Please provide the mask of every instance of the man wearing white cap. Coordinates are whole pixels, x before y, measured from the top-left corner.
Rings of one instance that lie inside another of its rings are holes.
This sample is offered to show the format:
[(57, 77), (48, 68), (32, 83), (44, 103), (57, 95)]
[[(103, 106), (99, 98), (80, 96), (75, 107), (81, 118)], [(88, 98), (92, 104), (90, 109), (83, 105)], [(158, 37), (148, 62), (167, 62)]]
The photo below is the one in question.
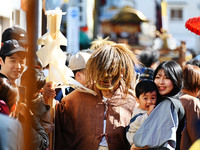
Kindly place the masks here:
[(85, 76), (86, 71), (85, 73), (86, 69), (85, 71), (86, 64), (91, 54), (90, 54), (86, 52), (78, 52), (78, 53), (70, 58), (68, 67), (73, 71), (75, 80), (76, 80), (83, 85), (87, 84), (86, 83)]
[[(80, 83), (84, 86), (86, 85), (86, 69), (85, 69), (87, 62), (91, 55), (89, 52), (88, 52), (81, 51), (77, 53), (70, 58), (68, 67), (73, 71), (74, 75), (74, 79)], [(62, 99), (63, 95), (63, 94), (60, 90), (55, 98), (56, 100), (60, 101)], [(70, 87), (65, 89), (65, 93), (64, 96), (68, 94), (74, 90), (72, 87)]]

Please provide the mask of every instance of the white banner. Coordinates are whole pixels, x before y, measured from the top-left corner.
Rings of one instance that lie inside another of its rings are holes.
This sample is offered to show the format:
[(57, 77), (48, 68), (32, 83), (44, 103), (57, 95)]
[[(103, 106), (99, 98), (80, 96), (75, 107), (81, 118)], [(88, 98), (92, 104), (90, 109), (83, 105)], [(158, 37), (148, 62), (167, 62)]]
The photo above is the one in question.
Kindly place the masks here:
[(73, 55), (77, 53), (79, 50), (79, 37), (80, 23), (79, 18), (80, 14), (79, 9), (78, 7), (69, 7), (67, 13), (67, 40), (68, 38), (67, 52), (73, 54)]

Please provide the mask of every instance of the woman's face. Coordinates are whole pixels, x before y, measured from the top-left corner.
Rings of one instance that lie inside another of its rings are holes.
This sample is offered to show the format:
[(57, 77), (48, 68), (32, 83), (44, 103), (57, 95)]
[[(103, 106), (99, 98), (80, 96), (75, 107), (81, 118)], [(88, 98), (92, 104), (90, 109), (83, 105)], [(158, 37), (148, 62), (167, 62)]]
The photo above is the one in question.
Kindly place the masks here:
[(165, 74), (163, 69), (159, 70), (154, 80), (154, 81), (158, 88), (160, 95), (164, 96), (165, 95), (169, 94), (173, 89), (174, 87), (172, 82)]

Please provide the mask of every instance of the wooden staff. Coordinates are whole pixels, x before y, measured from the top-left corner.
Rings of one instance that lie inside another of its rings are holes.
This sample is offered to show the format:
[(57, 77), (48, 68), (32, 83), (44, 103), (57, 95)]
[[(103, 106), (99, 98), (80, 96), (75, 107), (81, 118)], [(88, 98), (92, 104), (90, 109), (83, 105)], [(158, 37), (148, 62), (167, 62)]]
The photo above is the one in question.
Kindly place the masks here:
[[(59, 34), (59, 25), (60, 25), (58, 21), (58, 16), (59, 18), (58, 14), (49, 14), (48, 17), (50, 17), (51, 22), (49, 23), (51, 23), (49, 28), (50, 30), (50, 35), (54, 40), (58, 38)], [(50, 150), (54, 150), (55, 142), (55, 123), (54, 125), (54, 129), (51, 133), (50, 131), (49, 139), (50, 143), (49, 146)], [(53, 98), (50, 98), (48, 101), (49, 104), (51, 109), (50, 113), (51, 115), (51, 122), (53, 122), (54, 124), (55, 112), (53, 101)], [(50, 72), (51, 70), (49, 69), (49, 79), (51, 79), (50, 74), (51, 74)], [(52, 83), (53, 85), (53, 81), (49, 81)], [(59, 49), (59, 44), (58, 47)], [(49, 66), (50, 69), (51, 67)]]
[[(44, 35), (40, 38), (38, 39), (37, 44), (40, 45), (51, 45), (52, 40), (54, 40), (59, 39), (60, 33), (59, 29), (60, 29), (61, 18), (62, 14), (61, 10), (51, 10), (46, 12), (47, 16), (47, 29), (49, 29), (49, 32)], [(43, 52), (40, 51), (42, 51), (42, 47), (37, 53), (37, 54), (39, 57), (39, 59), (42, 59), (42, 64), (43, 67), (49, 64), (49, 82), (53, 84), (56, 81), (52, 81), (55, 79), (51, 76), (52, 69), (51, 71), (51, 62), (52, 60), (50, 60), (52, 57), (51, 55), (53, 55), (51, 49), (48, 49), (53, 47), (51, 47), (51, 46), (48, 48), (45, 48), (45, 52), (43, 47)], [(54, 122), (55, 115), (54, 106), (55, 106), (53, 98), (49, 98), (48, 101), (48, 103), (50, 106), (51, 122), (55, 123)], [(54, 148), (55, 139), (54, 138), (55, 132), (55, 128), (54, 130), (50, 133), (49, 138), (49, 142), (50, 142), (49, 146), (50, 150), (53, 150)], [(52, 49), (59, 50), (60, 48), (60, 43), (56, 43), (55, 47)], [(53, 39), (49, 41), (49, 38)], [(39, 54), (40, 52), (43, 54)], [(54, 61), (56, 61), (57, 60), (53, 60)], [(48, 55), (49, 53), (50, 55)], [(57, 59), (59, 59), (58, 57)], [(54, 125), (54, 129), (55, 127)], [(41, 57), (42, 55), (42, 58)]]

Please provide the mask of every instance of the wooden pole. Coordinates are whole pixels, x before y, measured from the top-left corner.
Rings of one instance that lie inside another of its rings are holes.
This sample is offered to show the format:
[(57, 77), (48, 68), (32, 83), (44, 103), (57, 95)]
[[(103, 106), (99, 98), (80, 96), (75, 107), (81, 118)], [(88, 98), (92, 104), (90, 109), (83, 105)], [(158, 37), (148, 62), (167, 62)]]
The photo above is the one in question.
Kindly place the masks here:
[(97, 37), (98, 32), (99, 20), (98, 21), (99, 17), (99, 11), (100, 7), (99, 9), (100, 4), (99, 6), (100, 1), (99, 0), (95, 0), (95, 4), (94, 8), (95, 6), (94, 11), (94, 24), (93, 35), (93, 39), (96, 39)]
[(179, 54), (179, 63), (181, 66), (182, 68), (184, 66), (186, 62), (185, 63), (186, 51), (187, 50), (186, 43), (183, 41), (181, 41), (181, 44)]
[[(56, 39), (59, 37), (60, 21), (61, 19), (58, 17), (62, 17), (57, 14), (51, 14), (47, 17), (51, 17), (49, 18), (51, 21), (49, 27), (50, 36), (55, 40)], [(54, 130), (50, 133), (49, 138), (50, 144), (49, 146), (50, 150), (54, 150), (55, 142), (55, 124), (54, 126)], [(51, 121), (54, 122), (55, 114), (54, 110), (53, 97), (52, 99), (48, 99), (50, 100), (48, 101), (51, 109), (50, 113), (51, 115)], [(51, 71), (49, 68), (49, 74), (49, 76)], [(51, 68), (50, 65), (52, 64), (49, 64), (49, 67), (50, 68)], [(59, 46), (58, 44), (58, 48), (59, 50)], [(50, 75), (49, 78), (51, 79)]]
[[(63, 14), (61, 10), (50, 10), (45, 12), (47, 16), (47, 28), (49, 31), (49, 32), (37, 40), (38, 45), (44, 45), (37, 53), (38, 56), (41, 61), (43, 67), (49, 64), (49, 82), (53, 84), (53, 83), (56, 80), (52, 71), (53, 66), (57, 63), (57, 60), (55, 58), (56, 56), (52, 57), (51, 55), (54, 55), (53, 52), (55, 50), (60, 50), (61, 53), (62, 51), (60, 49), (60, 44), (67, 43), (67, 40), (63, 42), (63, 38), (60, 38), (61, 35), (60, 30), (60, 26), (62, 15)], [(49, 98), (48, 101), (48, 103), (50, 106), (51, 122), (55, 123), (54, 122), (55, 115), (54, 110), (54, 106), (55, 106), (53, 98)], [(54, 145), (55, 141), (54, 135), (55, 129), (53, 129), (53, 130), (49, 135), (49, 140), (50, 144), (49, 145), (49, 149), (52, 150), (54, 149)], [(65, 57), (65, 55), (64, 52), (60, 59), (63, 60)], [(59, 51), (58, 51), (58, 54), (60, 54)], [(57, 56), (59, 57), (61, 56), (59, 55)], [(63, 65), (65, 65), (64, 62)]]
[[(37, 14), (36, 9), (37, 11), (37, 5), (35, 0), (29, 0), (28, 3), (27, 21), (27, 31), (29, 44), (28, 45), (28, 49), (27, 64), (28, 68), (33, 68), (34, 63), (34, 59), (36, 55), (35, 56), (36, 44), (36, 32), (35, 32), (37, 29)], [(32, 145), (32, 137), (33, 139), (31, 132), (31, 122), (30, 117), (27, 116), (25, 120), (26, 121), (25, 123), (26, 127), (24, 131), (25, 133), (25, 150), (33, 150), (34, 148)], [(27, 98), (27, 104), (28, 110), (30, 107), (30, 102), (32, 95), (33, 91), (32, 90), (34, 85), (32, 80), (31, 79), (26, 90)], [(30, 79), (32, 75), (29, 72), (28, 75)]]

